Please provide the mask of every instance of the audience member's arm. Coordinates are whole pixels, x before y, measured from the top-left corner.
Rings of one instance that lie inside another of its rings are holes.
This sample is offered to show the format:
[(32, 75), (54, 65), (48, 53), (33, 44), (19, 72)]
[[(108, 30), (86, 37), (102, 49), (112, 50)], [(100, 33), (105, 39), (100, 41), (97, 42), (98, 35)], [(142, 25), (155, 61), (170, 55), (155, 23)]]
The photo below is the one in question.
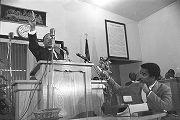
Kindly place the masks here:
[(126, 94), (128, 86), (122, 86), (117, 83), (112, 79), (110, 79), (107, 81), (109, 85), (113, 88), (113, 91), (117, 94), (121, 94), (122, 95)]

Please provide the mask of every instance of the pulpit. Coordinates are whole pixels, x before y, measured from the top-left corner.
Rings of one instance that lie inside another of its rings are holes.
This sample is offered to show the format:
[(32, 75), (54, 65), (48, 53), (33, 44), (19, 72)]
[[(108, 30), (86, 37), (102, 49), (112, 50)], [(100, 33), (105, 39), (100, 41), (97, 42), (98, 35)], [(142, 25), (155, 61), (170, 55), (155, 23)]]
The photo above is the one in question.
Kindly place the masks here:
[(19, 120), (23, 119), (27, 120), (31, 120), (34, 111), (38, 110), (39, 109), (37, 105), (38, 105), (38, 101), (40, 101), (38, 95), (39, 97), (39, 82), (38, 84), (37, 80), (17, 80), (12, 84), (13, 88), (13, 100), (15, 107), (15, 120)]
[(62, 61), (63, 60), (60, 61), (48, 61), (50, 62), (44, 61), (39, 61), (35, 68), (32, 71), (30, 75), (37, 79), (40, 85), (39, 88), (40, 86), (39, 97), (38, 95), (40, 101), (38, 105), (39, 110), (40, 109), (59, 108), (61, 109), (60, 113), (63, 117), (68, 119), (73, 118), (77, 118), (78, 114), (84, 113), (88, 116), (89, 111), (93, 111), (91, 95), (91, 67), (94, 65), (91, 63), (78, 63)]

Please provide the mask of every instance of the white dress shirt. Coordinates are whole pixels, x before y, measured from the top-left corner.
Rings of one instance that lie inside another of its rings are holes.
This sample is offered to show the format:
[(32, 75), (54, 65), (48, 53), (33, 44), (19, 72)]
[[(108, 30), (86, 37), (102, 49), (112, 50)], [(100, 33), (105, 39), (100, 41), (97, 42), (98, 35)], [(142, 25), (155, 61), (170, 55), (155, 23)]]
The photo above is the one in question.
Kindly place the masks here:
[(149, 93), (146, 97), (146, 93), (142, 90), (141, 92), (141, 96), (144, 103), (148, 102), (147, 101), (147, 96), (149, 96), (150, 95), (152, 91), (151, 91), (154, 86), (155, 85), (157, 81), (155, 81), (151, 86), (149, 86), (150, 93), (149, 91)]

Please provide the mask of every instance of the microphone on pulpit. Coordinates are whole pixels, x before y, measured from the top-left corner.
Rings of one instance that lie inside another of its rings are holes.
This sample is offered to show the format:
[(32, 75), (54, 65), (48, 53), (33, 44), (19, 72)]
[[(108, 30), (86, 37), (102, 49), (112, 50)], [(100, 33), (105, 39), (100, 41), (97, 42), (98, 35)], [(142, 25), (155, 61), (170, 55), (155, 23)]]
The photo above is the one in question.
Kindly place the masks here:
[(69, 51), (68, 51), (67, 47), (65, 47), (61, 49), (65, 50), (67, 55), (69, 55)]
[(50, 36), (52, 40), (52, 47), (54, 47), (55, 41), (55, 30), (56, 29), (52, 28), (50, 30)]
[(55, 45), (54, 47), (59, 49), (66, 55), (64, 59), (68, 61), (72, 61), (69, 59), (69, 52), (67, 48), (68, 47), (63, 47), (63, 48)]
[(52, 28), (50, 30), (50, 35), (52, 42), (51, 48), (52, 48), (51, 54), (52, 58), (52, 62), (53, 60), (53, 58), (54, 54), (53, 56), (55, 42), (55, 30), (56, 29)]
[(76, 53), (76, 55), (84, 60), (84, 62), (86, 62), (90, 63), (90, 62), (87, 57), (86, 57), (79, 53)]

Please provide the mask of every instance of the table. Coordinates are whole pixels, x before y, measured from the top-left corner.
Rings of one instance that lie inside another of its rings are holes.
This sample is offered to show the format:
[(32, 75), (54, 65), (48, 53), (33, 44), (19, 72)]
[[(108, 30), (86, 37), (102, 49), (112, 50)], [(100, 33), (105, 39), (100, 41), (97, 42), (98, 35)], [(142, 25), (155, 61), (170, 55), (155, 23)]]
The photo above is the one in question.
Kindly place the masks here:
[[(91, 117), (86, 118), (74, 119), (72, 120), (150, 120), (163, 117), (164, 116), (166, 116), (166, 113), (160, 113), (156, 114), (144, 116), (136, 117), (119, 117), (121, 116), (117, 117), (111, 117), (109, 116), (110, 117), (105, 116)], [(64, 119), (60, 119), (58, 120), (62, 120)]]
[[(71, 119), (69, 120), (152, 120), (156, 119), (159, 120), (156, 118), (160, 118), (163, 117), (167, 115), (166, 113), (159, 113), (157, 114), (149, 115), (145, 116), (133, 117), (125, 117), (117, 116), (119, 117), (111, 116), (101, 116), (91, 117), (85, 118)], [(68, 120), (70, 119), (61, 118), (59, 119), (57, 120)], [(36, 119), (31, 119), (34, 120)]]

